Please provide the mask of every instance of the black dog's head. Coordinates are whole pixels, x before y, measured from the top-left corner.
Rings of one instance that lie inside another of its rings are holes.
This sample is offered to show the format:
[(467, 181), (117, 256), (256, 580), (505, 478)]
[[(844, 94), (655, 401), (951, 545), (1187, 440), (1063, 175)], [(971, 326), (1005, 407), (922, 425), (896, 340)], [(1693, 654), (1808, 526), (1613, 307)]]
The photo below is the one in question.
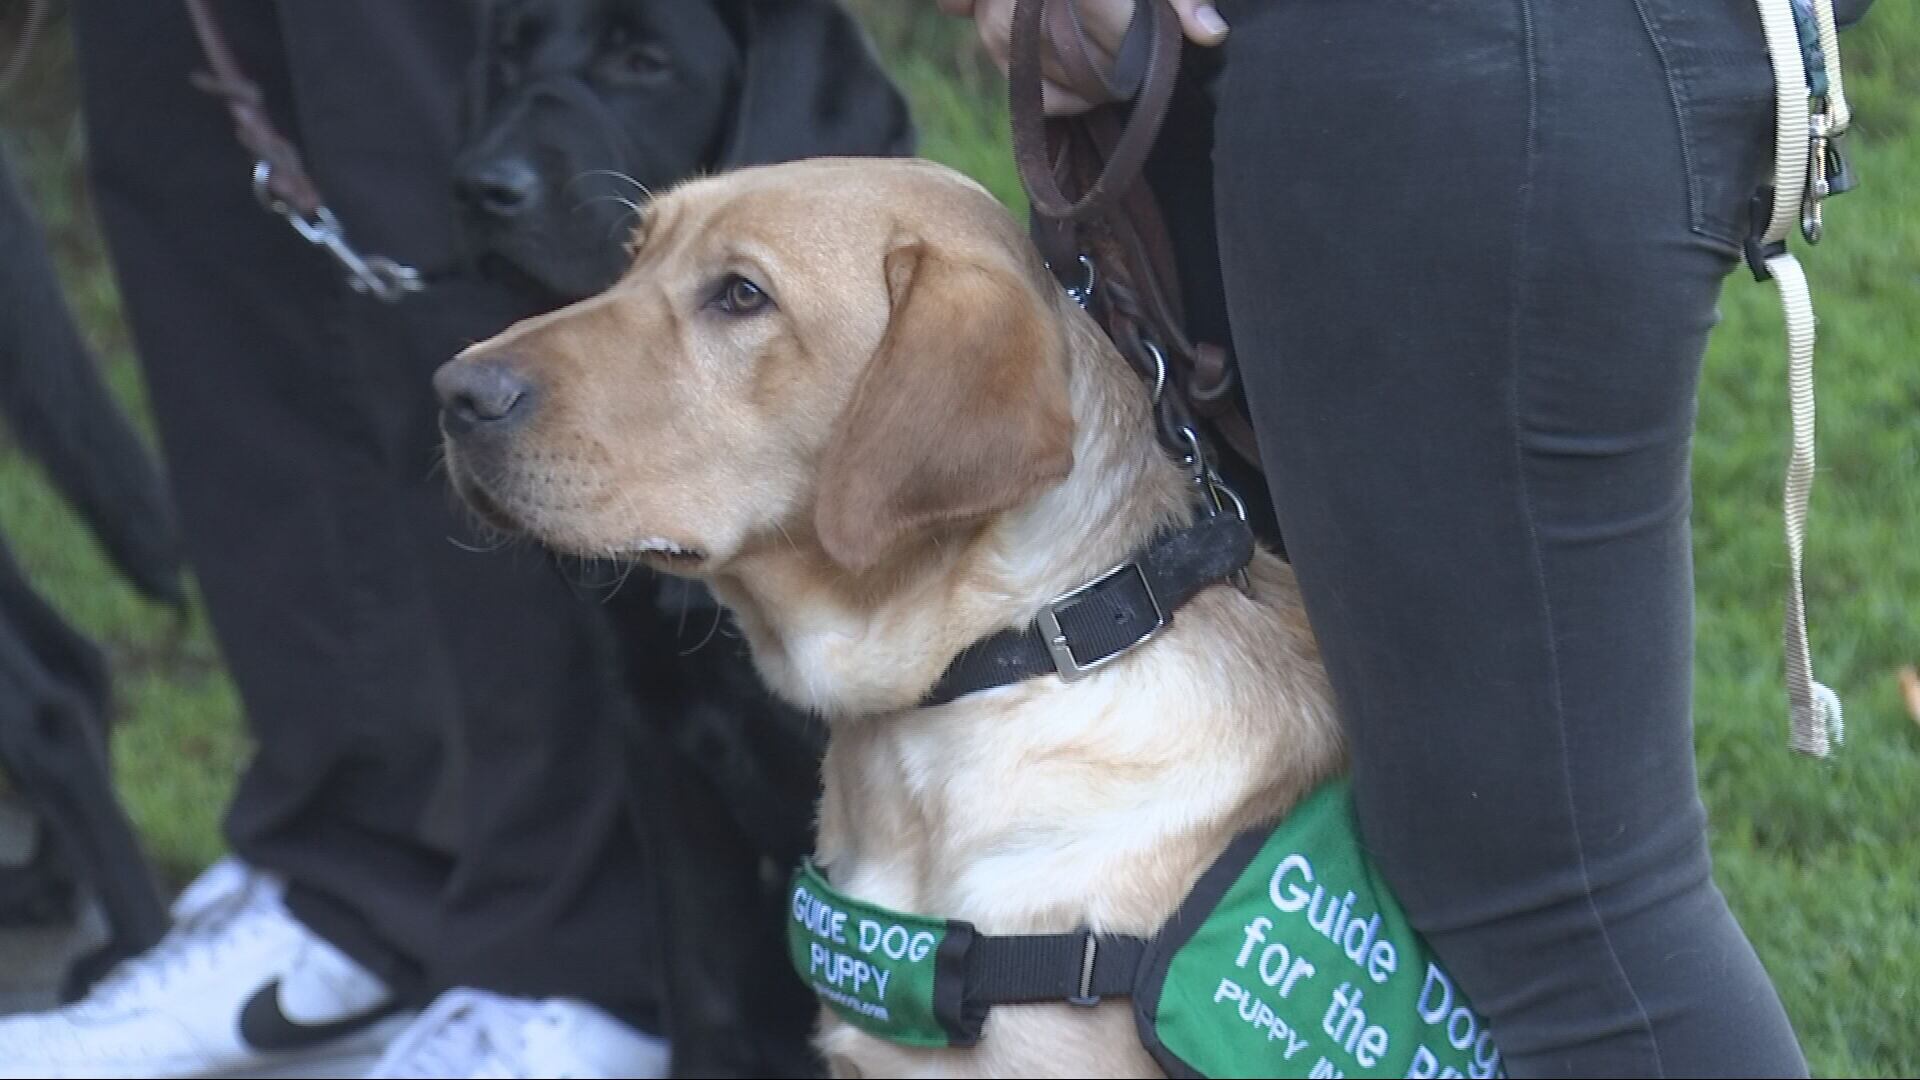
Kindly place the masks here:
[(613, 282), (625, 267), (625, 243), (632, 203), (692, 175), (736, 166), (820, 155), (887, 155), (911, 153), (913, 137), (904, 101), (879, 66), (858, 26), (831, 0), (494, 0), (469, 106), (470, 138), (456, 160), (455, 193), (467, 247), (485, 263), (502, 261), (562, 302), (594, 294)]

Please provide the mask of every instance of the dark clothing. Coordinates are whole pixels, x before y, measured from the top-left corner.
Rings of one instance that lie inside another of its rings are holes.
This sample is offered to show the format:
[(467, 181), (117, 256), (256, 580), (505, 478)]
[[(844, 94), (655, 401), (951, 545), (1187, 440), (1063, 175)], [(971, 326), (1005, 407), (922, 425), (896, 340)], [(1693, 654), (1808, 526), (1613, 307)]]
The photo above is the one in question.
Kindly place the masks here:
[(1736, 264), (1749, 196), (1770, 163), (1772, 80), (1759, 23), (1750, 0), (1526, 0), (1502, 5), (1224, 2), (1232, 34), (1221, 56), (1189, 49), (1201, 77), (1183, 97), (1151, 175), (1181, 216), (1193, 317), (1215, 340), (1231, 331), (1279, 518), (1351, 737), (1362, 834), (1414, 920), (1491, 1023), (1512, 1075), (1804, 1075), (1806, 1066), (1770, 981), (1713, 883), (1691, 741), (1692, 602), (1688, 469), (1697, 376), (1721, 281)]
[[(438, 470), (432, 371), (462, 347), (531, 312), (525, 301), (496, 286), (449, 278), (392, 308), (350, 293), (333, 263), (252, 201), (250, 167), (221, 102), (189, 87), (187, 74), (204, 66), (180, 3), (93, 0), (75, 7), (95, 194), (148, 384), (197, 576), (258, 746), (225, 822), (232, 848), (255, 865), (288, 876), (290, 908), (317, 931), (398, 985), (423, 992), (458, 983), (514, 994), (585, 997), (646, 1026), (652, 1017), (650, 887), (626, 804), (619, 722), (627, 706), (599, 619), (533, 549), (478, 554), (452, 542), (472, 533)], [(379, 0), (220, 3), (231, 42), (358, 247), (438, 271), (450, 265), (454, 245), (449, 188), (460, 92), (477, 30), (477, 8)]]

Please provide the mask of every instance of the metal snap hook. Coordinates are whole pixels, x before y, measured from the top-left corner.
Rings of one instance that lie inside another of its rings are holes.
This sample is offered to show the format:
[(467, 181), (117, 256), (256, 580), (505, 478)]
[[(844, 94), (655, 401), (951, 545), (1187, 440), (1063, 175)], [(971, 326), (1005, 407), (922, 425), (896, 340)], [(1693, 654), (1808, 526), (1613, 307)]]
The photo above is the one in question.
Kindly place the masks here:
[(417, 269), (384, 256), (363, 257), (348, 241), (338, 219), (327, 206), (318, 207), (310, 216), (300, 213), (271, 192), (272, 165), (265, 159), (256, 160), (252, 173), (252, 185), (256, 199), (262, 207), (283, 217), (296, 232), (310, 244), (324, 249), (347, 273), (348, 283), (354, 291), (391, 303), (424, 288), (424, 281)]
[(1222, 496), (1232, 504), (1234, 515), (1243, 522), (1248, 520), (1248, 513), (1246, 505), (1243, 500), (1232, 487), (1224, 482), (1215, 471), (1209, 470), (1207, 484), (1210, 499), (1218, 510), (1224, 511), (1226, 505), (1220, 501)]

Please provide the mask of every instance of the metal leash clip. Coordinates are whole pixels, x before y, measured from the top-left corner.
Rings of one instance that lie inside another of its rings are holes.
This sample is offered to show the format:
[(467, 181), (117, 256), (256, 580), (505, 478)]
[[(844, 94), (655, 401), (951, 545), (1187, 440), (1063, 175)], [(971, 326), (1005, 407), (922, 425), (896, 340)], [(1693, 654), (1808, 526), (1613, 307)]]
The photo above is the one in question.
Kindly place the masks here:
[(1834, 128), (1830, 111), (1822, 100), (1810, 116), (1808, 175), (1807, 185), (1802, 200), (1801, 231), (1808, 244), (1818, 244), (1824, 234), (1822, 203), (1829, 197), (1845, 193), (1857, 186), (1858, 180), (1840, 149), (1839, 137), (1842, 132)]
[[(1182, 461), (1201, 496), (1203, 510), (1210, 519), (1231, 511), (1242, 522), (1248, 521), (1248, 512), (1243, 500), (1224, 480), (1208, 461), (1198, 432), (1190, 425), (1181, 425), (1179, 435), (1189, 448)], [(1232, 581), (1243, 594), (1252, 597), (1253, 591), (1247, 570), (1243, 567), (1232, 574)]]
[(256, 161), (253, 171), (253, 186), (257, 201), (266, 209), (280, 215), (308, 242), (327, 251), (347, 273), (349, 285), (357, 292), (369, 295), (383, 302), (393, 303), (423, 289), (425, 284), (417, 269), (382, 255), (363, 256), (349, 243), (337, 218), (327, 206), (319, 206), (309, 218), (271, 193), (272, 166), (266, 159)]

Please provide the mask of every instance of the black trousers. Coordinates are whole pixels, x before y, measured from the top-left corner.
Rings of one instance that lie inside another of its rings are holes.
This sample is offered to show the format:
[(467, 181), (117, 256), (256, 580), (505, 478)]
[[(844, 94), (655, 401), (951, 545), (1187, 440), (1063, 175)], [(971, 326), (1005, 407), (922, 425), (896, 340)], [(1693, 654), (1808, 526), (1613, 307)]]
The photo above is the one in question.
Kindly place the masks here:
[[(188, 74), (204, 66), (180, 3), (94, 0), (75, 6), (94, 192), (148, 384), (195, 569), (258, 748), (225, 820), (232, 849), (258, 866), (287, 875), (291, 909), (314, 929), (398, 985), (418, 992), (461, 983), (515, 994), (580, 996), (647, 1025), (653, 1016), (651, 892), (625, 797), (620, 721), (627, 705), (599, 618), (534, 550), (476, 553), (452, 542), (471, 533), (439, 473), (431, 371), (462, 347), (529, 313), (515, 295), (453, 277), (392, 308), (349, 293), (331, 262), (252, 201), (246, 157), (220, 102), (189, 87)], [(466, 61), (476, 44), (473, 6), (360, 0), (250, 0), (217, 5), (233, 44), (357, 245), (436, 270), (449, 265), (453, 248), (448, 182)]]
[(1492, 1024), (1513, 1075), (1782, 1075), (1807, 1069), (1774, 989), (1712, 881), (1690, 729), (1692, 614), (1688, 469), (1698, 371), (1722, 280), (1736, 264), (1749, 195), (1770, 164), (1772, 83), (1751, 0), (1518, 0), (1489, 4), (1221, 0), (1233, 31), (1222, 55), (1188, 50), (1201, 76), (1183, 97), (1151, 174), (1182, 235), (1193, 319), (1213, 337), (1232, 336), (1274, 502), (1352, 741), (1361, 831), (1412, 917)]

